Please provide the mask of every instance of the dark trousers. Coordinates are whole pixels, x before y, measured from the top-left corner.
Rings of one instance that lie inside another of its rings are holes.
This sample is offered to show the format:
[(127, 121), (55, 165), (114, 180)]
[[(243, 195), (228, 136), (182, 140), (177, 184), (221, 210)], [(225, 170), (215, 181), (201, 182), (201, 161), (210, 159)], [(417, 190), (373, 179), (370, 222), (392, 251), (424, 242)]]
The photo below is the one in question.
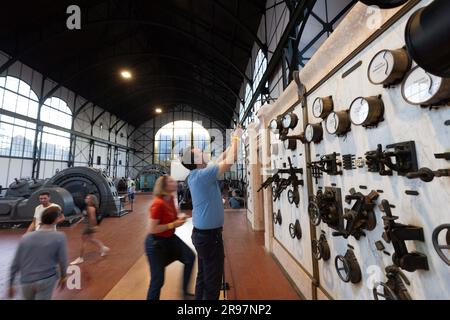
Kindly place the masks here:
[(195, 296), (196, 300), (219, 300), (220, 292), (222, 285), (222, 281), (224, 270), (224, 249), (222, 235), (222, 229), (206, 230), (199, 230), (194, 228), (192, 235), (192, 240), (197, 252), (198, 258), (198, 272), (196, 282)]
[(164, 283), (165, 267), (174, 261), (179, 261), (184, 264), (183, 291), (186, 295), (195, 259), (195, 254), (178, 236), (174, 235), (168, 238), (153, 236), (155, 235), (148, 235), (145, 241), (145, 246), (146, 252), (150, 266), (151, 278), (150, 284), (147, 296), (147, 300), (159, 300), (160, 296), (160, 290)]

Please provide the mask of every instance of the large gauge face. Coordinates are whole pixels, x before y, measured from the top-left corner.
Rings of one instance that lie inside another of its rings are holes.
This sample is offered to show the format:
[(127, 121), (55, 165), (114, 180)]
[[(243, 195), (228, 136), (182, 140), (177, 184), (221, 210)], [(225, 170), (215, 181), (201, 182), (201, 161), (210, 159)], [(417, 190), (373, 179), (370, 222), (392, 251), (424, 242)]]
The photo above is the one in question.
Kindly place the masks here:
[(350, 130), (350, 125), (351, 123), (349, 117), (348, 110), (344, 110), (346, 111), (333, 112), (327, 117), (326, 122), (326, 128), (328, 133), (333, 134), (342, 135), (346, 133)]
[(350, 107), (350, 119), (353, 124), (357, 125), (361, 125), (367, 127), (376, 125), (383, 120), (384, 109), (384, 105), (381, 96), (373, 96), (371, 97), (360, 97), (355, 99), (352, 103)]
[(393, 70), (394, 66), (394, 57), (392, 53), (388, 50), (383, 50), (376, 54), (369, 66), (369, 79), (372, 83), (377, 84), (383, 84), (388, 78), (391, 74)]
[(274, 119), (270, 122), (269, 127), (269, 128), (273, 133), (277, 133), (276, 132), (278, 129), (278, 121), (275, 119)]
[(434, 100), (434, 98), (439, 91), (441, 87), (442, 82), (442, 78), (439, 77), (426, 72), (425, 70), (419, 67), (415, 67), (407, 76), (404, 81), (402, 87), (402, 94), (404, 98), (408, 103), (418, 105), (425, 104)]
[(283, 128), (288, 129), (294, 129), (297, 124), (298, 120), (297, 116), (293, 113), (289, 113), (284, 116), (282, 120), (282, 124)]
[(314, 100), (312, 110), (314, 117), (319, 118), (325, 119), (328, 115), (333, 109), (333, 101), (331, 96), (329, 97), (325, 97), (323, 98), (319, 97)]
[(321, 141), (323, 134), (323, 130), (321, 125), (320, 123), (318, 124), (308, 124), (305, 129), (304, 135), (306, 140), (308, 143), (313, 142), (317, 143)]
[(361, 98), (356, 99), (352, 104), (350, 108), (350, 117), (352, 122), (356, 125), (362, 125), (368, 119), (369, 113), (369, 104), (367, 100), (361, 97)]

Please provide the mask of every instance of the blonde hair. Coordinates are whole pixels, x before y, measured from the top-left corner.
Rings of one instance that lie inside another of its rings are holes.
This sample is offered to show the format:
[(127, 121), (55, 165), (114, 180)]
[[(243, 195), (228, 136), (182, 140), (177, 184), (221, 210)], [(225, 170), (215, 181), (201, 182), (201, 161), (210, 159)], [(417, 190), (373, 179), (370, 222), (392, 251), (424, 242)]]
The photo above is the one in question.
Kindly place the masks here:
[(93, 194), (88, 194), (87, 196), (89, 200), (88, 203), (88, 205), (93, 206), (98, 210), (99, 208), (99, 202), (97, 197)]
[(166, 189), (167, 187), (167, 180), (169, 176), (167, 175), (162, 175), (164, 176), (160, 176), (156, 181), (153, 190), (153, 195), (156, 196), (162, 196), (169, 195), (169, 191), (168, 193)]

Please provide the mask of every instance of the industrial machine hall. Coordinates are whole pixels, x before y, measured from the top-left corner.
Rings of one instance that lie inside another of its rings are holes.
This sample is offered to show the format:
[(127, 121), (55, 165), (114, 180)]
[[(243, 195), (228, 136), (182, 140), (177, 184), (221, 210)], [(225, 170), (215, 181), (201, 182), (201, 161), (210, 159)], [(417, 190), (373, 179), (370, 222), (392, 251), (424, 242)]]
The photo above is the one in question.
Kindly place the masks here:
[[(301, 303), (328, 303), (332, 300), (450, 300), (450, 0), (47, 0), (25, 1), (1, 1), (0, 56), (0, 298), (2, 306), (34, 300), (117, 300), (172, 300), (160, 311), (169, 315), (203, 317), (270, 316)], [(153, 302), (144, 310), (158, 310), (161, 303)]]

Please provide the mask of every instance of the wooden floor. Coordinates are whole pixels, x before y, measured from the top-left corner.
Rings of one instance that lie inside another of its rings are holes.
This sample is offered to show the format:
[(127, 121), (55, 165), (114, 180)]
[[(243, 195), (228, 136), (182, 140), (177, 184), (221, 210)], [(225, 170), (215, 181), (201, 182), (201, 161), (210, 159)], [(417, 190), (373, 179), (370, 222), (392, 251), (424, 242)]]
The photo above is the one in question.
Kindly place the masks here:
[[(100, 257), (93, 246), (85, 256), (85, 263), (81, 264), (81, 290), (71, 290), (55, 291), (54, 299), (82, 299), (86, 300), (109, 299), (145, 299), (150, 277), (148, 264), (144, 251), (144, 243), (147, 227), (147, 209), (151, 199), (151, 195), (138, 195), (135, 201), (134, 212), (120, 218), (106, 218), (102, 223), (97, 237), (112, 249), (107, 257)], [(246, 219), (244, 210), (226, 210), (225, 215), (224, 237), (225, 249), (225, 275), (231, 289), (227, 292), (227, 299), (299, 299), (298, 295), (271, 256), (265, 252), (263, 245), (264, 232), (253, 232)], [(10, 264), (23, 230), (1, 230), (0, 235), (0, 299), (5, 299)], [(176, 262), (166, 268), (166, 280), (161, 295), (161, 299), (181, 299), (181, 277), (182, 263)], [(60, 230), (66, 232), (69, 242), (68, 254), (70, 262), (77, 257), (80, 240), (81, 224)], [(189, 245), (193, 248), (190, 238), (192, 227), (191, 220), (177, 230), (177, 234)], [(194, 290), (194, 279), (192, 279), (190, 288)]]

